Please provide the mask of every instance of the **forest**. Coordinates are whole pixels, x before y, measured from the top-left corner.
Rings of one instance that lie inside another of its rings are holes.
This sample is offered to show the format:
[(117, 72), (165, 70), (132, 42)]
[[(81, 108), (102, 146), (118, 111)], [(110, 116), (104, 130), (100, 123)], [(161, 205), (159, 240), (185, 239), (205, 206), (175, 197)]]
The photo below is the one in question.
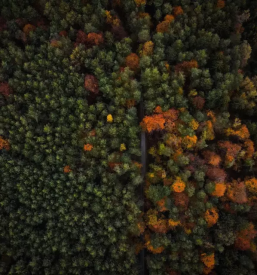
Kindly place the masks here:
[(11, 275), (257, 275), (257, 0), (0, 0), (0, 274)]

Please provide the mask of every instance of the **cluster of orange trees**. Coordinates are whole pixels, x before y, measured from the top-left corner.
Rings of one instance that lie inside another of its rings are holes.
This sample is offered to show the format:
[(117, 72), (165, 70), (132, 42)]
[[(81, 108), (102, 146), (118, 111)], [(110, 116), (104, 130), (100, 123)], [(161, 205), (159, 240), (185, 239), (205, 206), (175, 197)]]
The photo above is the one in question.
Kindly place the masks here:
[[(253, 222), (243, 217), (256, 205), (257, 185), (257, 180), (251, 172), (244, 176), (244, 166), (253, 167), (256, 154), (254, 144), (251, 140), (248, 128), (238, 119), (232, 120), (212, 111), (206, 111), (204, 120), (199, 122), (184, 108), (168, 110), (164, 113), (158, 105), (153, 115), (144, 117), (141, 126), (148, 134), (150, 144), (149, 153), (151, 159), (145, 185), (146, 205), (145, 212), (141, 217), (138, 225), (145, 237), (145, 241), (138, 244), (139, 249), (146, 248), (148, 252), (152, 254), (151, 261), (155, 260), (156, 254), (173, 255), (169, 262), (163, 262), (163, 267), (172, 272), (189, 272), (186, 268), (201, 270), (205, 274), (209, 274), (222, 261), (220, 258), (227, 246), (236, 251), (250, 251), (256, 254), (256, 246), (254, 239), (257, 234)], [(242, 219), (241, 224), (234, 224), (236, 220), (240, 221)], [(229, 223), (233, 223), (233, 227), (229, 228)]]

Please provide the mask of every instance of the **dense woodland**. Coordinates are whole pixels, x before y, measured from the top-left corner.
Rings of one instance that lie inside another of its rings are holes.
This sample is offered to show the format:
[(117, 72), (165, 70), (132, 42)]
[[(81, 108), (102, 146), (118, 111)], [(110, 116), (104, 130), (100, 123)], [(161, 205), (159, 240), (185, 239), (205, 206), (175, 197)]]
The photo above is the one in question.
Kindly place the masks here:
[(217, 275), (257, 275), (257, 4), (256, 0), (38, 0), (0, 0), (0, 274), (17, 275), (190, 275), (204, 274)]

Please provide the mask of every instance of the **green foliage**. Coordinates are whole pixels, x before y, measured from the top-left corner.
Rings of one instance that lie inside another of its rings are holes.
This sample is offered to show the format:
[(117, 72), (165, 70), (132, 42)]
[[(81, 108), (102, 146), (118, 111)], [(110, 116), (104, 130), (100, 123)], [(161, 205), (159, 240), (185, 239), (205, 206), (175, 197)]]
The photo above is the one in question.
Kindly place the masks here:
[[(127, 67), (123, 72), (119, 72), (125, 57), (131, 51), (129, 38), (119, 41), (113, 39), (107, 31), (105, 35), (109, 46), (105, 48), (96, 45), (76, 44), (78, 28), (84, 30), (84, 26), (92, 32), (104, 31), (105, 20), (100, 11), (94, 4), (83, 6), (80, 1), (41, 1), (33, 8), (32, 1), (7, 3), (0, 3), (3, 19), (7, 20), (7, 26), (1, 33), (1, 42), (0, 56), (2, 64), (0, 71), (1, 82), (7, 82), (13, 92), (8, 97), (4, 97), (0, 112), (0, 133), (10, 144), (10, 151), (0, 151), (1, 190), (0, 194), (1, 210), (1, 245), (0, 254), (11, 256), (13, 263), (9, 274), (137, 274), (137, 261), (134, 250), (128, 237), (132, 232), (139, 213), (136, 191), (138, 185), (142, 182), (140, 171), (134, 162), (140, 155), (139, 124), (135, 107), (128, 107), (127, 100), (135, 100), (135, 106), (141, 98), (141, 90), (131, 71)], [(96, 75), (100, 93), (96, 98), (83, 86), (86, 74)], [(111, 161), (107, 157), (113, 154), (117, 157), (114, 161), (121, 164), (114, 169), (110, 168)], [(26, 24), (33, 24), (36, 28), (25, 37), (24, 31)], [(107, 114), (113, 114), (113, 123), (107, 123)], [(94, 146), (88, 151), (82, 150), (85, 143)], [(42, 10), (47, 19), (42, 25), (37, 25), (43, 18)], [(126, 149), (122, 154), (119, 147), (124, 143)], [(65, 37), (57, 33), (64, 30), (68, 33)], [(16, 12), (18, 6), (24, 14)], [(65, 172), (66, 165), (71, 171)]]
[(163, 186), (157, 186), (151, 185), (148, 191), (148, 197), (151, 201), (155, 203), (160, 200), (164, 197), (170, 195), (170, 190), (167, 186), (161, 187)]

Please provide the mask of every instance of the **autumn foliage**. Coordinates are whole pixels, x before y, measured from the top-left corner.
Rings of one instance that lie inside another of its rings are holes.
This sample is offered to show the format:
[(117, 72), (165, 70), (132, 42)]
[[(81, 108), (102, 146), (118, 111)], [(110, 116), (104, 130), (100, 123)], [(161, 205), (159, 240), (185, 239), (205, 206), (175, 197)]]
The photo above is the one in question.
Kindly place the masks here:
[(134, 99), (130, 99), (126, 101), (126, 106), (128, 109), (134, 107), (136, 105), (136, 101)]
[(154, 43), (152, 41), (148, 41), (144, 43), (143, 48), (143, 55), (152, 55), (154, 47)]
[[(249, 204), (254, 205), (255, 201), (254, 197), (257, 192), (257, 179), (249, 178), (245, 181), (232, 177), (229, 168), (237, 173), (244, 161), (251, 159), (255, 153), (254, 143), (249, 137), (249, 129), (238, 120), (222, 127), (220, 123), (221, 118), (214, 111), (206, 111), (206, 121), (200, 122), (189, 116), (184, 107), (178, 110), (172, 109), (164, 112), (158, 104), (153, 111), (152, 115), (145, 116), (141, 123), (142, 129), (149, 133), (149, 138), (154, 144), (156, 136), (161, 137), (158, 145), (153, 145), (148, 151), (155, 161), (155, 165), (149, 173), (145, 189), (146, 193), (152, 185), (161, 187), (155, 192), (164, 192), (161, 186), (170, 190), (170, 196), (164, 195), (152, 208), (150, 202), (147, 206), (149, 210), (145, 216), (148, 220), (146, 227), (148, 234), (153, 237), (157, 233), (162, 235), (169, 234), (169, 231), (176, 232), (182, 229), (189, 236), (193, 235), (195, 226), (200, 218), (205, 220), (208, 230), (217, 230), (222, 222), (224, 212), (231, 215), (235, 215), (239, 206), (244, 207)], [(204, 253), (200, 252), (200, 259), (204, 265), (203, 274), (212, 274), (215, 264), (215, 253)], [(158, 246), (156, 251), (149, 247), (148, 252), (156, 253), (164, 250), (164, 246)], [(171, 208), (176, 212), (176, 216), (167, 219), (167, 214), (173, 215)], [(199, 99), (202, 103), (197, 109), (203, 109), (206, 101)], [(243, 243), (243, 247), (253, 243), (247, 239)], [(201, 210), (197, 208), (200, 203), (206, 208)], [(237, 238), (237, 248), (239, 246), (241, 233)], [(201, 183), (205, 189), (198, 188)], [(191, 218), (194, 214), (197, 218)], [(181, 68), (186, 68), (185, 64)]]
[(184, 191), (186, 186), (185, 183), (181, 180), (182, 179), (178, 177), (175, 181), (172, 186), (172, 190), (175, 192), (180, 193)]
[(72, 171), (70, 168), (70, 166), (66, 165), (64, 168), (64, 173), (68, 173)]
[(89, 33), (87, 34), (85, 33), (81, 30), (80, 29), (77, 33), (76, 42), (76, 47), (79, 44), (83, 44), (88, 47), (91, 47), (95, 45), (99, 45), (103, 43), (104, 41), (103, 35), (100, 33)]
[(157, 26), (156, 29), (157, 32), (164, 33), (168, 31), (170, 24), (170, 22), (168, 21), (164, 21), (160, 22)]
[(210, 254), (203, 253), (202, 255), (201, 253), (201, 260), (204, 264), (205, 266), (209, 268), (214, 267), (215, 261), (215, 257), (214, 253)]
[(170, 24), (175, 19), (173, 15), (166, 15), (164, 19), (165, 20), (161, 22), (157, 25), (156, 30), (158, 32), (163, 33), (168, 32)]
[(184, 192), (176, 192), (174, 195), (174, 204), (178, 207), (183, 210), (186, 210), (188, 207), (189, 202), (189, 198), (187, 194)]
[(160, 212), (164, 212), (164, 211), (168, 210), (165, 205), (166, 201), (166, 197), (162, 198), (161, 200), (157, 201), (157, 206), (158, 204), (159, 210)]
[(201, 253), (201, 261), (204, 263), (205, 267), (203, 271), (204, 274), (209, 274), (211, 272), (215, 265), (215, 257), (214, 253), (210, 254), (203, 253), (202, 255)]
[(181, 63), (176, 65), (175, 67), (175, 71), (178, 72), (182, 72), (186, 73), (191, 72), (189, 71), (193, 68), (198, 68), (198, 62), (196, 60), (192, 60), (190, 61), (185, 61)]
[(241, 149), (241, 146), (237, 144), (233, 143), (229, 141), (220, 141), (218, 144), (219, 148), (223, 149), (225, 152), (225, 160), (226, 164), (230, 163), (231, 162), (236, 158), (238, 154)]
[(219, 217), (218, 212), (216, 208), (211, 208), (213, 209), (209, 209), (206, 211), (204, 216), (206, 221), (208, 225), (208, 227), (210, 227), (217, 223)]
[(175, 6), (173, 9), (173, 13), (175, 17), (184, 13), (184, 12), (181, 6)]
[(172, 228), (172, 230), (181, 225), (181, 222), (180, 221), (176, 221), (171, 219), (168, 220), (168, 225), (171, 230)]
[(121, 23), (119, 18), (115, 15), (112, 15), (110, 11), (105, 11), (106, 19), (107, 24), (111, 24), (114, 27), (120, 27), (120, 23)]
[(163, 247), (165, 246), (154, 247), (151, 242), (151, 235), (148, 233), (146, 233), (145, 236), (145, 246), (147, 249), (148, 250), (154, 254), (159, 254), (163, 252), (165, 248)]
[(240, 125), (240, 128), (236, 127), (236, 129), (230, 128), (229, 127), (226, 131), (226, 135), (229, 136), (233, 136), (237, 137), (242, 140), (248, 139), (250, 136), (250, 134), (248, 128), (247, 129), (246, 125)]
[(252, 178), (245, 181), (246, 188), (249, 190), (250, 193), (257, 195), (257, 180), (256, 178)]
[(133, 71), (138, 69), (139, 65), (139, 58), (137, 54), (133, 53), (132, 53), (126, 57), (126, 66), (130, 68), (132, 71), (133, 69)]
[(8, 141), (4, 139), (2, 139), (4, 138), (0, 136), (0, 150), (4, 149), (8, 151), (9, 149), (10, 151), (10, 145)]
[(224, 196), (227, 186), (226, 188), (226, 184), (222, 183), (215, 183), (215, 189), (212, 193), (211, 195), (215, 197), (220, 197)]
[(67, 31), (63, 30), (64, 31), (60, 31), (59, 34), (61, 36), (67, 37), (66, 36), (68, 35)]
[(225, 171), (223, 169), (214, 167), (209, 167), (206, 173), (206, 174), (209, 178), (211, 180), (217, 182), (225, 182), (227, 175)]
[(134, 0), (137, 6), (143, 5), (146, 4), (146, 0)]
[(251, 223), (249, 223), (247, 227), (248, 228), (246, 228), (242, 230), (237, 233), (235, 243), (235, 247), (240, 250), (250, 250), (251, 248), (251, 244), (252, 240), (256, 237), (257, 233), (257, 232), (255, 229), (253, 224)]
[(7, 82), (3, 82), (1, 83), (0, 84), (0, 94), (1, 94), (6, 98), (7, 98), (11, 95), (9, 94), (12, 94), (12, 90)]
[(84, 147), (84, 151), (91, 151), (93, 149), (93, 145), (89, 144), (85, 144)]
[(94, 94), (98, 94), (99, 92), (98, 81), (96, 77), (92, 75), (86, 75), (85, 78), (84, 84), (86, 89), (92, 93)]
[(170, 23), (175, 19), (173, 15), (169, 15), (169, 14), (165, 16), (164, 21), (166, 21)]
[(254, 142), (249, 139), (248, 139), (244, 142), (243, 146), (245, 149), (246, 150), (245, 159), (251, 159), (253, 157), (255, 150)]
[(26, 24), (23, 28), (23, 32), (27, 35), (32, 31), (33, 31), (37, 28), (33, 25), (31, 24)]
[(107, 117), (107, 121), (108, 123), (112, 123), (113, 121), (113, 116), (110, 114), (108, 114)]
[(53, 47), (57, 48), (61, 46), (61, 45), (60, 41), (59, 41), (55, 39), (53, 39), (52, 41), (51, 39), (50, 45)]
[(145, 116), (142, 122), (141, 123), (142, 128), (146, 131), (150, 133), (150, 132), (158, 130), (163, 130), (164, 128), (165, 120), (163, 116), (164, 115), (158, 114), (160, 115), (156, 114), (157, 115), (149, 116)]
[(163, 111), (159, 108), (157, 108), (156, 111), (159, 114), (155, 114), (151, 116), (145, 116), (143, 120), (140, 125), (146, 131), (150, 133), (150, 132), (164, 129), (166, 124), (167, 129), (168, 128), (172, 128), (176, 125), (175, 124), (174, 122), (177, 120), (178, 116), (178, 112), (177, 111), (172, 109), (167, 111), (168, 112), (161, 112)]
[(88, 33), (87, 38), (87, 42), (88, 44), (93, 46), (94, 45), (98, 45), (103, 43), (104, 41), (103, 35), (101, 33), (97, 34), (99, 33)]
[(226, 193), (228, 198), (233, 202), (240, 204), (246, 203), (247, 202), (247, 198), (246, 187), (244, 182), (240, 182), (234, 181), (231, 183), (227, 184), (227, 193)]
[(192, 101), (192, 102), (195, 107), (196, 108), (200, 110), (202, 110), (205, 104), (205, 100), (204, 98), (200, 96), (197, 96), (193, 98)]
[(221, 9), (225, 7), (225, 1), (223, 0), (218, 0), (217, 3), (217, 8)]
[(205, 160), (206, 160), (207, 163), (213, 166), (219, 166), (219, 165), (221, 162), (221, 157), (217, 154), (214, 152), (210, 151), (206, 150), (208, 151), (204, 151), (203, 155)]

